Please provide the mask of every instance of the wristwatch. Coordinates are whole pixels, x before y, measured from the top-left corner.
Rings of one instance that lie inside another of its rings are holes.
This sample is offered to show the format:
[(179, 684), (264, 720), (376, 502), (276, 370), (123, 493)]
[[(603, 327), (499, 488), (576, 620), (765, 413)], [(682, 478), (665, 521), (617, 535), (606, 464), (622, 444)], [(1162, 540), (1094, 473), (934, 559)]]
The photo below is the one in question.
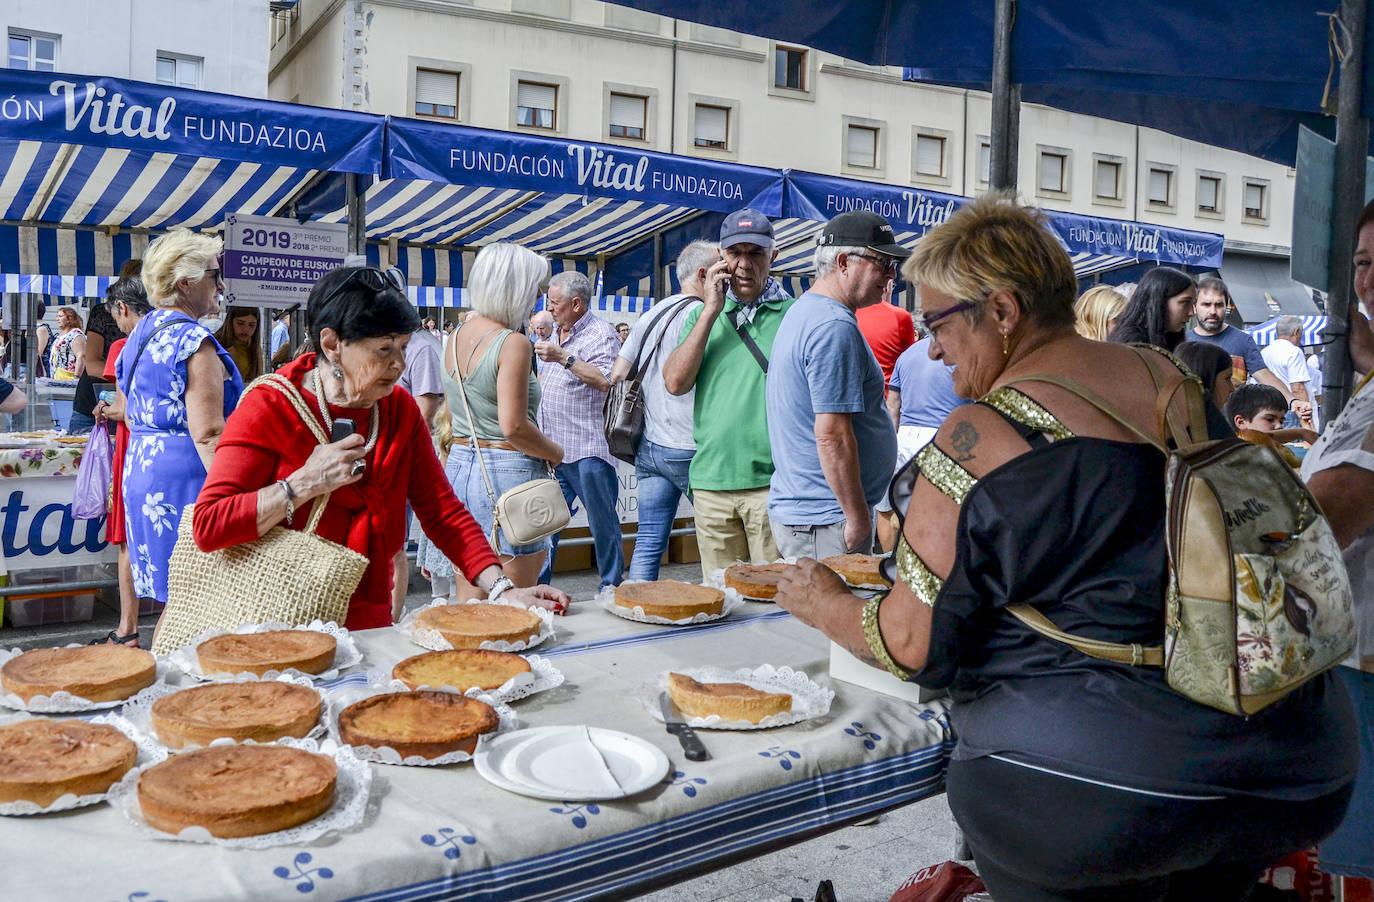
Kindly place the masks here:
[(562, 365), (567, 369), (571, 369), (576, 362), (576, 357), (570, 354), (565, 360)]

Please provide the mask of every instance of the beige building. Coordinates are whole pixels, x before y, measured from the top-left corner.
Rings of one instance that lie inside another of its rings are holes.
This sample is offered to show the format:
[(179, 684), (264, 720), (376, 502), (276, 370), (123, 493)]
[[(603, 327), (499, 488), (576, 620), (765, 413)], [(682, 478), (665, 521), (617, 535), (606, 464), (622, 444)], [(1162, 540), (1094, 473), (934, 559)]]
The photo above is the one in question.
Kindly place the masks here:
[[(719, 160), (819, 172), (968, 196), (987, 189), (990, 98), (986, 93), (905, 83), (898, 68), (868, 66), (825, 53), (590, 0), (304, 0), (293, 10), (274, 17), (268, 91), (274, 99), (615, 144)], [(1019, 183), (1021, 196), (1047, 208), (1224, 234), (1229, 250), (1286, 258), (1290, 241), (1294, 171), (1286, 167), (1148, 129), (1026, 104), (1021, 113)]]

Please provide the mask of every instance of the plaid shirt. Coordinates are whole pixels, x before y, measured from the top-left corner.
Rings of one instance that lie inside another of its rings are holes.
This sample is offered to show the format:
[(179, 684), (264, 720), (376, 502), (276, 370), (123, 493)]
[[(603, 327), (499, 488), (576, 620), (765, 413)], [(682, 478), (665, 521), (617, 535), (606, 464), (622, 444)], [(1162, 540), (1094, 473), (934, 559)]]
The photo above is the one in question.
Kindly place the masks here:
[[(539, 373), (542, 395), (538, 421), (542, 432), (564, 448), (564, 462), (569, 463), (595, 456), (615, 468), (616, 461), (609, 452), (604, 433), (603, 405), (608, 394), (584, 384), (571, 370), (556, 363), (546, 362)], [(609, 323), (588, 312), (574, 324), (566, 341), (561, 341), (560, 329), (550, 339), (563, 347), (579, 361), (594, 365), (607, 379), (621, 346), (617, 333)]]

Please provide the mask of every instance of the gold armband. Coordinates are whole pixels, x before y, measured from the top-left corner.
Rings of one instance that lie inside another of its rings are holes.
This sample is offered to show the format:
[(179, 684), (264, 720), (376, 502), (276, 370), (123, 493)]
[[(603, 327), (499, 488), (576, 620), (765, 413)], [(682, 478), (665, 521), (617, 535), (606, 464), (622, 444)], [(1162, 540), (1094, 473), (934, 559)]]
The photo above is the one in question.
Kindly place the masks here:
[(863, 632), (869, 649), (886, 670), (899, 679), (906, 681), (912, 675), (894, 661), (882, 637), (878, 617), (879, 606), (887, 595), (878, 595), (867, 602), (863, 608), (862, 619)]

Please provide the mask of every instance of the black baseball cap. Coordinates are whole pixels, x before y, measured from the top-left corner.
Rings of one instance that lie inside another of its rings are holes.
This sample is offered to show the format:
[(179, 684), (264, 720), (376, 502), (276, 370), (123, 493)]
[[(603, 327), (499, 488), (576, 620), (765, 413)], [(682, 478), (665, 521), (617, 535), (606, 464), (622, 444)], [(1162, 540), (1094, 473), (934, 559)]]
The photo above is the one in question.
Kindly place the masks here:
[(910, 256), (911, 251), (897, 243), (893, 229), (882, 216), (868, 211), (858, 210), (839, 214), (824, 225), (817, 240), (819, 246), (833, 245), (837, 246), (864, 247), (900, 259)]
[(771, 249), (775, 242), (772, 224), (764, 214), (754, 209), (746, 208), (727, 215), (721, 225), (719, 246), (725, 248), (740, 244), (748, 243)]

